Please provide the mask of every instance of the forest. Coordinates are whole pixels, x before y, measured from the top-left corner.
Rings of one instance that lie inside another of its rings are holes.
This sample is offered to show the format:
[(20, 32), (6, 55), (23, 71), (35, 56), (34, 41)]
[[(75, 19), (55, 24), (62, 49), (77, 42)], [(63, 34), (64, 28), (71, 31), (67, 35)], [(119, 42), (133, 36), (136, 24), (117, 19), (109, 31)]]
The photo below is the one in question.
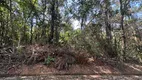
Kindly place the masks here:
[[(15, 75), (19, 74), (22, 75), (47, 74), (93, 74), (97, 73), (108, 74), (131, 74), (133, 71), (135, 75), (136, 74), (142, 73), (142, 0), (0, 0), (0, 75), (8, 74)], [(104, 68), (104, 70), (101, 69)]]

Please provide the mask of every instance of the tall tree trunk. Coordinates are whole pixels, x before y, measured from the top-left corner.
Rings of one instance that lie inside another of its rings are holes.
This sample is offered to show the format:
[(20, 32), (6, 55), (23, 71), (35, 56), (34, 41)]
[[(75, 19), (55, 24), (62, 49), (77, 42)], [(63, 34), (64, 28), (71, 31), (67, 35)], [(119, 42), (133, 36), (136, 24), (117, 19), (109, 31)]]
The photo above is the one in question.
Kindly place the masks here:
[(49, 41), (48, 41), (51, 45), (53, 43), (54, 33), (55, 21), (55, 0), (53, 0), (51, 6), (52, 4), (51, 11), (51, 28), (50, 32)]
[(12, 30), (11, 36), (12, 38), (12, 45), (14, 48), (14, 32), (12, 20), (12, 0), (10, 0), (10, 23)]
[(123, 43), (123, 61), (125, 59), (126, 55), (126, 39), (124, 25), (124, 5), (126, 4), (123, 4), (122, 0), (118, 0), (120, 1), (120, 5), (121, 17), (121, 27), (122, 31)]
[(24, 14), (25, 9), (23, 9), (23, 29), (24, 27), (23, 32), (23, 37), (24, 41), (23, 39), (24, 42), (22, 42), (27, 44), (28, 40), (27, 42), (26, 30), (26, 24), (24, 23), (28, 22), (26, 20), (25, 12)]
[[(2, 45), (2, 21), (0, 21), (0, 45)], [(0, 18), (2, 19), (2, 11), (0, 14)], [(1, 3), (0, 2), (0, 4), (1, 4)]]
[(6, 20), (7, 18), (6, 22), (6, 26), (5, 35), (5, 41), (6, 43), (10, 42), (9, 35), (8, 36), (9, 30), (9, 15), (7, 15)]
[(33, 41), (33, 18), (31, 18), (31, 30), (30, 34), (31, 32), (31, 37), (30, 42), (32, 45)]
[(3, 41), (4, 37), (3, 35), (4, 33), (4, 25), (3, 21), (1, 21), (0, 32), (1, 32), (0, 35), (1, 40), (0, 41), (1, 45), (3, 45), (3, 43), (4, 39)]
[(25, 35), (23, 35), (24, 43), (27, 43), (27, 39), (26, 32), (26, 26), (27, 25), (23, 24), (24, 28), (23, 34)]
[(113, 51), (115, 50), (114, 49), (112, 45), (112, 35), (111, 31), (112, 31), (111, 25), (109, 21), (110, 15), (110, 4), (109, 0), (106, 0), (104, 1), (105, 5), (105, 23), (106, 29), (105, 27), (106, 31), (106, 39), (107, 43), (106, 46), (106, 50), (108, 54), (109, 57), (114, 58), (112, 57), (117, 57), (117, 53)]
[(58, 26), (56, 26), (55, 31), (56, 43), (57, 44), (58, 44), (59, 38)]
[(42, 31), (41, 38), (42, 36), (42, 41), (45, 42), (46, 36), (46, 29), (45, 20), (46, 14), (45, 16), (46, 8), (46, 1), (48, 0), (44, 0), (42, 2), (43, 6), (43, 10), (42, 14), (43, 16), (42, 25), (43, 23), (42, 27)]
[[(4, 25), (3, 24), (3, 20), (0, 20), (0, 45), (4, 44), (3, 43), (3, 29)], [(0, 12), (0, 19), (3, 19), (3, 12)], [(0, 4), (2, 4), (1, 2)]]
[(111, 27), (110, 23), (109, 22), (109, 9), (110, 5), (108, 3), (110, 2), (107, 0), (105, 0), (105, 5), (106, 3), (105, 10), (105, 20), (106, 30), (106, 34), (107, 42), (110, 44), (112, 40)]
[[(86, 12), (82, 11), (84, 13), (81, 13), (81, 29), (82, 31), (84, 27), (85, 17), (85, 13)], [(85, 0), (81, 0), (81, 6), (85, 7), (84, 6), (85, 2), (83, 1)]]
[(81, 21), (81, 30), (83, 30), (84, 24), (84, 18), (82, 16)]
[(56, 44), (58, 44), (59, 38), (59, 34), (58, 29), (60, 26), (60, 17), (58, 8), (59, 6), (59, 1), (57, 0), (56, 3), (56, 18), (55, 16), (56, 20), (56, 23), (55, 32)]

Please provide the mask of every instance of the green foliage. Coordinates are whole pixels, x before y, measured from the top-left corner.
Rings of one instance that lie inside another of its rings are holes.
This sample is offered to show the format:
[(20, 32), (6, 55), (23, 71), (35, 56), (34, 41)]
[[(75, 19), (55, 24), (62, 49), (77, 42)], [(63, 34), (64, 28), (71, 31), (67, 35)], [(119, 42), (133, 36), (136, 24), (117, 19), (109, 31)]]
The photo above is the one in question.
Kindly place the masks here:
[(45, 61), (44, 63), (45, 65), (49, 65), (49, 64), (56, 59), (52, 58), (54, 57), (48, 56)]
[(69, 31), (68, 31), (64, 33), (60, 33), (60, 37), (59, 42), (61, 43), (65, 42), (65, 43), (69, 40), (71, 32)]
[[(91, 29), (88, 25), (84, 30), (84, 31), (81, 32), (79, 29), (75, 31), (74, 32), (72, 38), (72, 40), (70, 42), (74, 48), (79, 49), (88, 50), (86, 51), (92, 55), (98, 55), (96, 56), (102, 55), (102, 50), (100, 50), (101, 48), (100, 49), (101, 43), (101, 41), (99, 40), (97, 40), (97, 36), (101, 34), (99, 31), (99, 29), (100, 25), (99, 27), (95, 26), (91, 26)], [(97, 32), (94, 32), (95, 29)]]

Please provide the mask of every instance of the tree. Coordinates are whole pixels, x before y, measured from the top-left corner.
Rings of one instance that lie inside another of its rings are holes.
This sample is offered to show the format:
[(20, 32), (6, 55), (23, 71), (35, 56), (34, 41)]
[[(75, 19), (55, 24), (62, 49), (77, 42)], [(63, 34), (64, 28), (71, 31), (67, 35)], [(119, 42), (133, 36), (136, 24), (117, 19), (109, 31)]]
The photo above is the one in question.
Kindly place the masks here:
[(124, 46), (123, 44), (123, 56), (125, 60), (126, 58), (126, 35), (124, 25), (124, 17), (128, 8), (128, 4), (130, 3), (130, 0), (124, 0), (126, 1), (119, 0), (120, 4), (120, 8), (121, 18), (121, 28), (123, 32), (122, 31), (123, 42)]
[(53, 44), (51, 43), (53, 43), (54, 33), (55, 21), (55, 0), (53, 0), (51, 3), (51, 28), (50, 29), (52, 30), (50, 30), (49, 43)]
[(51, 22), (50, 33), (49, 37), (49, 41), (48, 42), (52, 44), (53, 43), (58, 43), (59, 37), (59, 30), (58, 29), (60, 26), (61, 20), (60, 22), (61, 17), (59, 12), (59, 10), (60, 12), (59, 7), (62, 7), (64, 4), (63, 5), (64, 1), (65, 0), (52, 0), (54, 1), (50, 2), (51, 7), (50, 8)]
[[(74, 47), (79, 46), (79, 48), (83, 49), (87, 51), (92, 54), (93, 53), (97, 53), (101, 55), (106, 55), (106, 54), (111, 57), (113, 54), (113, 57), (123, 57), (123, 59), (125, 59), (129, 57), (133, 57), (140, 53), (141, 39), (141, 19), (142, 19), (140, 14), (142, 9), (142, 4), (141, 0), (0, 0), (0, 45), (6, 45), (15, 46), (24, 45), (36, 43), (49, 44), (47, 43), (60, 45), (69, 44)], [(74, 21), (76, 25), (78, 21), (81, 29), (74, 30), (75, 24), (74, 26)], [(138, 16), (139, 18), (136, 17)]]

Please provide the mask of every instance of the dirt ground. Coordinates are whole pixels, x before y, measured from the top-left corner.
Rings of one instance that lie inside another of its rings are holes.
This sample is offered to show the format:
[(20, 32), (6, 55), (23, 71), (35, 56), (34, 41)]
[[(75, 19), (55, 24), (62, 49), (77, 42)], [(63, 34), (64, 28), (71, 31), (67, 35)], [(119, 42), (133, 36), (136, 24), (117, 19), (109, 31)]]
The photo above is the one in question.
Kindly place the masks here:
[[(35, 64), (29, 64), (29, 65), (18, 63), (24, 61), (24, 59), (18, 59), (17, 57), (12, 60), (14, 61), (10, 60), (8, 56), (7, 58), (2, 59), (0, 59), (1, 63), (0, 64), (0, 80), (4, 80), (2, 79), (9, 80), (20, 80), (18, 79), (27, 80), (47, 80), (51, 79), (56, 80), (80, 80), (84, 79), (85, 80), (95, 78), (98, 80), (106, 79), (107, 80), (142, 80), (142, 65), (140, 64), (130, 63), (132, 62), (126, 63), (120, 63), (113, 61), (109, 61), (101, 59), (97, 59), (92, 62), (90, 63), (92, 64), (85, 64), (87, 65), (79, 64), (74, 64), (70, 65), (68, 70), (57, 70), (52, 64), (48, 66), (49, 65), (44, 65), (44, 62), (40, 62)], [(39, 50), (39, 52), (45, 51), (46, 50), (50, 48), (48, 48), (43, 46), (41, 47), (35, 46), (34, 45), (35, 49)], [(54, 50), (53, 47), (52, 49)], [(13, 77), (16, 76), (18, 77)], [(30, 49), (29, 47), (28, 49)], [(7, 59), (5, 60), (3, 59)], [(7, 60), (7, 62), (5, 61)], [(50, 50), (51, 52), (51, 49)]]
[(6, 77), (0, 78), (0, 80), (142, 80), (142, 76), (132, 75), (102, 75), (104, 76), (100, 75), (46, 75), (42, 76), (24, 76), (10, 77)]
[(106, 75), (104, 74), (111, 75), (109, 74), (114, 75), (122, 75), (120, 74), (125, 75), (142, 75), (142, 66), (140, 65), (133, 64), (127, 63), (120, 68), (115, 67), (108, 65), (97, 65), (94, 63), (95, 64), (86, 65), (88, 66), (75, 64), (71, 66), (70, 66), (69, 70), (58, 70), (52, 66), (43, 65), (42, 63), (38, 63), (40, 64), (30, 65), (23, 65), (17, 66), (17, 67), (13, 65), (14, 66), (8, 69), (10, 70), (8, 70), (6, 75), (47, 75), (51, 74), (53, 75), (55, 74), (62, 75), (60, 74), (65, 75), (97, 75), (95, 74)]

